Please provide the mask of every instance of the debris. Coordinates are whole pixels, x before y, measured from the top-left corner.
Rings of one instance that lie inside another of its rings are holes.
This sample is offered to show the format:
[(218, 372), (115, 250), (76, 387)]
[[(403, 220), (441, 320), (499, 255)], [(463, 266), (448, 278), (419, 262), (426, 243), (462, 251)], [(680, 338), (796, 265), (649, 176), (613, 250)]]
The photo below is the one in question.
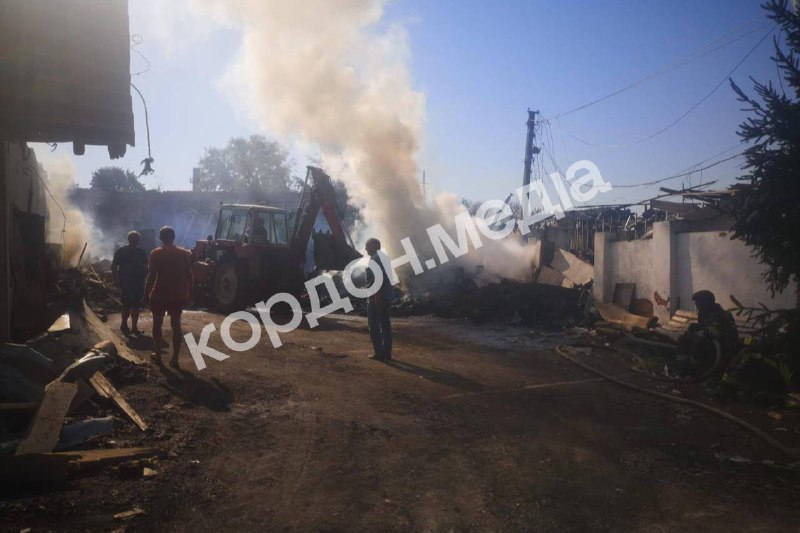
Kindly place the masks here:
[(539, 270), (538, 274), (536, 278), (536, 283), (546, 285), (550, 285), (560, 287), (565, 279), (564, 275), (558, 271), (548, 266), (542, 266)]
[(135, 459), (141, 459), (161, 456), (163, 453), (160, 449), (149, 447), (133, 448), (103, 449), (56, 452), (51, 455), (63, 456), (69, 458), (72, 469), (81, 470), (92, 467), (104, 467)]
[(48, 328), (47, 333), (57, 333), (71, 330), (70, 318), (69, 313), (64, 313), (55, 320), (52, 325)]
[(11, 343), (0, 346), (0, 360), (6, 365), (12, 367), (19, 372), (26, 378), (42, 385), (45, 385), (54, 379), (57, 374), (57, 369), (53, 361), (32, 348), (25, 345)]
[(79, 380), (83, 380), (88, 379), (92, 376), (109, 360), (108, 354), (98, 353), (92, 350), (69, 366), (64, 371), (58, 379), (60, 381), (73, 383)]
[(649, 329), (655, 326), (657, 322), (657, 317), (648, 318), (642, 317), (629, 313), (615, 304), (611, 304), (596, 302), (595, 306), (602, 319), (608, 322), (621, 325), (628, 331), (631, 331), (635, 326), (643, 329)]
[(67, 450), (83, 444), (94, 436), (111, 433), (113, 429), (113, 417), (106, 417), (104, 418), (94, 418), (78, 422), (64, 426), (61, 431), (58, 442), (57, 450)]
[(22, 484), (26, 485), (46, 483), (59, 484), (66, 481), (68, 474), (69, 457), (52, 454), (28, 454), (24, 455), (0, 456), (0, 483), (4, 486), (10, 486)]
[(589, 263), (580, 259), (575, 255), (563, 249), (557, 248), (554, 253), (550, 266), (554, 269), (559, 272), (575, 286), (583, 286), (593, 281), (594, 273), (594, 267)]
[(144, 420), (138, 414), (119, 393), (116, 389), (107, 379), (102, 373), (98, 371), (90, 379), (90, 383), (101, 396), (108, 399), (112, 399), (122, 410), (142, 431), (146, 431), (148, 427)]
[(146, 477), (152, 477), (157, 475), (158, 471), (149, 467), (144, 467), (143, 470), (143, 476)]
[(128, 520), (136, 517), (142, 515), (147, 514), (140, 508), (136, 507), (131, 510), (115, 514), (113, 519), (122, 520)]
[(39, 402), (13, 402), (11, 403), (0, 403), (0, 413), (17, 412), (24, 412), (35, 411), (38, 406), (39, 406)]
[(37, 410), (32, 423), (26, 437), (19, 445), (16, 452), (17, 455), (51, 452), (56, 446), (64, 419), (78, 388), (74, 383), (67, 383), (59, 381), (55, 381), (47, 386), (44, 397), (41, 404)]
[(766, 413), (769, 417), (777, 421), (781, 421), (783, 417), (780, 413), (774, 411), (770, 411)]

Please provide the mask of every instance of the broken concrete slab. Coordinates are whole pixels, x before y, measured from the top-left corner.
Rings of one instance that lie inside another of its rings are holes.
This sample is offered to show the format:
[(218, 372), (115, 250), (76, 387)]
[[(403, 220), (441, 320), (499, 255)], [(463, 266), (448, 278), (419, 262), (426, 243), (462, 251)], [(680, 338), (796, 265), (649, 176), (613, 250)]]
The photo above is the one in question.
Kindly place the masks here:
[(73, 383), (54, 381), (46, 387), (44, 397), (34, 416), (33, 421), (26, 436), (17, 448), (16, 455), (52, 452), (57, 444), (64, 420), (78, 387)]
[(582, 286), (587, 284), (593, 280), (594, 272), (594, 266), (582, 260), (573, 254), (565, 250), (559, 248), (555, 250), (550, 266), (562, 274), (567, 278), (575, 285)]
[(546, 285), (561, 287), (564, 280), (564, 275), (552, 268), (543, 265), (539, 270), (538, 274), (536, 278), (536, 283)]

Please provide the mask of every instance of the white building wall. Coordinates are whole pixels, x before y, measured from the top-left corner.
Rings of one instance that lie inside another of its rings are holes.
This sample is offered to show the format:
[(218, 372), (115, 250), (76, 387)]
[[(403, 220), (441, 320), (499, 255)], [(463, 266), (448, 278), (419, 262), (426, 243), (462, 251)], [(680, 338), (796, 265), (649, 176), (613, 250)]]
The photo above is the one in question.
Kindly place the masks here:
[(714, 293), (718, 302), (726, 309), (735, 306), (728, 295), (733, 294), (743, 305), (756, 307), (760, 302), (771, 308), (791, 308), (795, 306), (795, 294), (790, 288), (772, 298), (761, 276), (766, 269), (752, 255), (752, 250), (741, 240), (731, 240), (729, 232), (693, 232), (677, 234), (677, 255), (679, 308), (693, 310), (691, 295), (698, 290), (709, 290)]
[(635, 298), (646, 298), (652, 301), (654, 288), (652, 277), (653, 267), (653, 239), (648, 240), (626, 241), (617, 241), (610, 244), (611, 253), (610, 262), (610, 274), (614, 282), (610, 287), (612, 298), (614, 287), (617, 283), (635, 283)]
[(690, 296), (698, 290), (711, 290), (724, 308), (733, 308), (731, 293), (747, 307), (756, 307), (761, 303), (770, 308), (794, 308), (796, 304), (796, 288), (790, 287), (773, 299), (762, 276), (765, 269), (751, 253), (751, 249), (742, 240), (732, 240), (730, 232), (682, 232), (686, 225), (679, 222), (656, 222), (652, 239), (626, 242), (616, 240), (613, 234), (598, 232), (595, 236), (594, 297), (599, 301), (607, 303), (612, 301), (614, 288), (617, 283), (636, 283), (636, 298), (646, 298), (653, 304), (654, 312), (661, 322), (666, 322), (677, 309), (695, 310)]

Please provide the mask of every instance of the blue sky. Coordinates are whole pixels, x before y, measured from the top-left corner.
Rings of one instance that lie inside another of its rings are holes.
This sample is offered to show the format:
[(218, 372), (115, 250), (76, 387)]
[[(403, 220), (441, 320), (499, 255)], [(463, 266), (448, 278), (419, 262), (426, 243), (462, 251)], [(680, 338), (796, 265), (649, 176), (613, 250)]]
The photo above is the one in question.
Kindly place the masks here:
[[(619, 145), (641, 138), (669, 124), (708, 93), (767, 31), (766, 27), (718, 51), (609, 100), (557, 120), (552, 117), (617, 89), (683, 57), (754, 17), (761, 17), (750, 30), (767, 22), (754, 0), (698, 1), (496, 1), (446, 1), (397, 0), (387, 5), (384, 24), (402, 23), (408, 32), (414, 88), (426, 94), (426, 124), (420, 163), (434, 187), (474, 199), (502, 198), (520, 184), (528, 107), (550, 118), (555, 156), (562, 170), (580, 158), (594, 161), (612, 186), (636, 183), (668, 176), (737, 144), (736, 127), (745, 116), (726, 82), (712, 97), (673, 128), (649, 141), (619, 148), (584, 145), (569, 135), (600, 144)], [(218, 84), (237, 52), (240, 36), (235, 29), (198, 30), (191, 15), (159, 28), (158, 0), (131, 0), (131, 30), (145, 39), (137, 48), (150, 60), (151, 70), (132, 79), (147, 99), (156, 176), (143, 178), (148, 188), (189, 189), (192, 169), (206, 147), (223, 145), (228, 138), (257, 132), (257, 126), (240, 112)], [(104, 148), (87, 147), (86, 155), (74, 158), (77, 183), (87, 186), (92, 169), (114, 163), (137, 171), (146, 153), (144, 115), (138, 96), (134, 95), (137, 143), (123, 160), (110, 161)], [(732, 76), (745, 88), (751, 88), (748, 75), (764, 81), (777, 78), (768, 38)], [(606, 204), (645, 198), (657, 192), (657, 187), (615, 190), (597, 199)], [(718, 179), (718, 185), (729, 184), (739, 172), (737, 160), (704, 172), (703, 181)], [(132, 73), (145, 68), (144, 60), (132, 54)], [(71, 145), (60, 146), (54, 155), (71, 155)], [(295, 152), (298, 168), (305, 164), (305, 153)], [(680, 188), (681, 179), (664, 184)], [(698, 174), (685, 183), (700, 183)], [(42, 158), (47, 147), (36, 147)], [(180, 36), (169, 43), (164, 36)], [(548, 160), (544, 169), (554, 170)]]

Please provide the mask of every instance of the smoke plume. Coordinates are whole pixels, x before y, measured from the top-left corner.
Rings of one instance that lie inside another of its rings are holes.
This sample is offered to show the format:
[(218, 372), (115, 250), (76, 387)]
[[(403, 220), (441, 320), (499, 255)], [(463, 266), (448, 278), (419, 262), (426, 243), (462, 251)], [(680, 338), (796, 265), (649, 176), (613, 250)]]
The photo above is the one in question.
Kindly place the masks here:
[[(452, 216), (464, 209), (454, 195), (446, 195), (427, 205), (418, 178), (416, 158), (422, 138), (425, 112), (425, 95), (413, 89), (408, 64), (410, 53), (405, 30), (399, 25), (387, 25), (383, 18), (384, 0), (293, 0), (219, 0), (197, 3), (198, 9), (211, 10), (241, 28), (243, 36), (239, 57), (223, 81), (264, 130), (319, 146), (327, 172), (346, 183), (351, 196), (360, 205), (371, 234), (380, 238), (390, 255), (401, 255), (400, 239), (410, 237), (423, 262), (433, 256), (425, 229), (438, 222), (448, 229), (453, 225)], [(530, 253), (513, 241), (487, 241), (485, 246), (468, 257), (467, 262), (484, 264), (485, 274), (520, 279), (530, 275)]]
[(63, 258), (65, 266), (76, 266), (84, 246), (88, 242), (86, 257), (108, 257), (111, 253), (101, 232), (94, 225), (91, 217), (74, 206), (70, 199), (70, 192), (75, 186), (73, 161), (68, 157), (50, 158), (42, 162), (42, 176), (46, 181), (50, 192), (47, 196), (47, 242), (63, 243)]

